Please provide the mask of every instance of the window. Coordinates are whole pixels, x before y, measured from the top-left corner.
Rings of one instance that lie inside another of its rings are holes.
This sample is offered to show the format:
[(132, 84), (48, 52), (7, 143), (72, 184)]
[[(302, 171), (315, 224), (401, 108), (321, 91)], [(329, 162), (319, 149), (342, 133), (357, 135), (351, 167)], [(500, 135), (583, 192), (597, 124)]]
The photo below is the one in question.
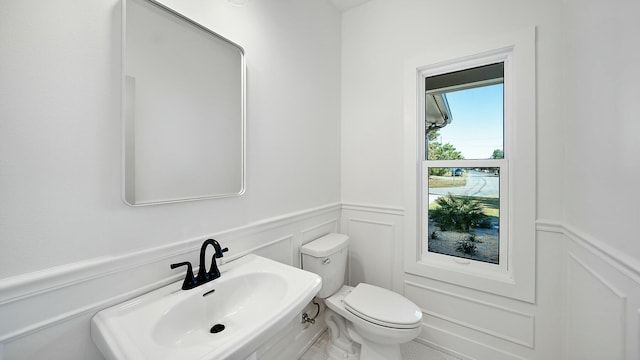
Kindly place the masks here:
[[(425, 153), (422, 178), (427, 190), (423, 199), (424, 216), (422, 226), (423, 247), (424, 255), (438, 260), (442, 256), (456, 257), (456, 261), (466, 263), (473, 261), (486, 263), (479, 266), (505, 270), (508, 250), (505, 230), (501, 232), (507, 222), (500, 214), (506, 214), (507, 196), (500, 196), (501, 183), (505, 188), (507, 162), (504, 158), (504, 61), (436, 75), (425, 76)], [(447, 162), (451, 167), (441, 167), (442, 162)]]
[(410, 59), (406, 65), (405, 168), (405, 239), (404, 260), (405, 272), (526, 301), (534, 301), (535, 293), (535, 30), (527, 30), (495, 38), (457, 44)]

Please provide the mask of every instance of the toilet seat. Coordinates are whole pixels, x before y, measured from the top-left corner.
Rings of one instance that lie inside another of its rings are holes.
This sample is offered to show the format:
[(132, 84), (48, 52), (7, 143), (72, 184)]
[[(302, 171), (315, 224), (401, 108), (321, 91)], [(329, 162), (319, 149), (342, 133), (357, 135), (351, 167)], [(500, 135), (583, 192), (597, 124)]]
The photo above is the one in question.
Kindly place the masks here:
[(354, 315), (366, 321), (385, 327), (400, 329), (412, 329), (421, 326), (422, 313), (420, 309), (412, 302), (404, 297), (392, 291), (372, 285), (361, 283), (356, 286), (344, 299), (344, 308)]

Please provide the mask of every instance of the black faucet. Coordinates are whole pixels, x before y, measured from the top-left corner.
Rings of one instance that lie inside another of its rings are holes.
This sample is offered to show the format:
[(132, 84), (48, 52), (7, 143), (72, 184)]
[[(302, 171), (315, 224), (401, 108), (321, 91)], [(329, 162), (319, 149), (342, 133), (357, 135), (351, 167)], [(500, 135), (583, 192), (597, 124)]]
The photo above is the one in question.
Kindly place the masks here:
[(181, 266), (185, 266), (186, 265), (188, 267), (185, 279), (183, 282), (182, 289), (185, 290), (191, 289), (197, 286), (197, 282), (192, 270), (192, 266), (190, 262), (180, 262), (182, 263), (171, 264), (169, 268), (174, 269)]
[[(220, 277), (220, 273), (217, 264), (216, 259), (223, 257), (223, 252), (227, 252), (228, 248), (222, 249), (219, 243), (214, 239), (207, 239), (203, 244), (200, 251), (200, 262), (199, 269), (197, 277), (197, 281), (202, 284)], [(208, 245), (213, 245), (215, 251), (211, 263), (210, 270), (206, 272), (206, 268), (205, 259), (206, 249)]]
[[(182, 287), (183, 290), (188, 290), (204, 284), (210, 281), (220, 277), (220, 272), (217, 266), (216, 259), (223, 257), (223, 253), (228, 251), (228, 248), (222, 248), (216, 239), (207, 239), (202, 245), (200, 252), (200, 260), (199, 269), (197, 277), (193, 275), (192, 267), (190, 262), (183, 262), (170, 265), (171, 269), (174, 269), (181, 266), (187, 266), (187, 272)], [(205, 257), (207, 245), (213, 245), (214, 249), (214, 253), (209, 271), (206, 270)]]

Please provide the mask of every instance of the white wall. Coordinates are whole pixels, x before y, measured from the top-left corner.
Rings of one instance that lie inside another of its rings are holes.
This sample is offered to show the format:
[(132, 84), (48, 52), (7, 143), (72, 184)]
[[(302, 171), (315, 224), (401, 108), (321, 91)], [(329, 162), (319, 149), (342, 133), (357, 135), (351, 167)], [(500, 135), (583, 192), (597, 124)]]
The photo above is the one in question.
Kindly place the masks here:
[(133, 208), (120, 201), (121, 167), (120, 109), (121, 3), (117, 0), (80, 1), (75, 0), (34, 1), (0, 0), (0, 344), (0, 359), (99, 359), (89, 336), (89, 319), (96, 310), (179, 278), (178, 272), (169, 270), (168, 264), (180, 260), (196, 260), (201, 241), (214, 235), (230, 248), (229, 256), (255, 251), (296, 266), (299, 244), (338, 228), (340, 188), (340, 12), (328, 1), (252, 1), (240, 8), (226, 1), (165, 1), (170, 6), (244, 47), (246, 54), (248, 83), (247, 190), (243, 197)]
[[(466, 359), (638, 359), (640, 276), (638, 240), (632, 225), (640, 219), (638, 195), (633, 189), (638, 170), (637, 114), (638, 48), (636, 37), (640, 30), (634, 14), (638, 14), (638, 3), (626, 0), (614, 1), (451, 1), (372, 0), (343, 14), (342, 191), (342, 229), (352, 237), (350, 282), (368, 281), (403, 293), (421, 307), (424, 314), (423, 331), (418, 340)], [(537, 134), (537, 165), (536, 299), (533, 305), (405, 273), (399, 250), (404, 240), (402, 199), (403, 139), (403, 73), (405, 59), (441, 48), (454, 41), (466, 42), (483, 34), (488, 36), (536, 26), (537, 33)]]
[(298, 211), (339, 201), (340, 13), (327, 1), (252, 1), (242, 8), (225, 1), (165, 1), (171, 6), (243, 46), (246, 52), (248, 84), (247, 193), (241, 197), (138, 208), (127, 207), (120, 199), (121, 168), (120, 107), (121, 6), (118, 0), (86, 1), (60, 0), (46, 2), (9, 0), (0, 2), (0, 184), (0, 279), (91, 258), (120, 254), (197, 237), (286, 213)]
[(557, 65), (558, 48), (560, 44), (557, 1), (446, 1), (385, 1), (373, 0), (344, 14), (343, 21), (342, 184), (342, 199), (348, 203), (357, 203), (402, 206), (403, 162), (402, 129), (403, 111), (403, 66), (406, 59), (446, 45), (457, 40), (466, 42), (482, 34), (489, 36), (524, 28), (538, 26), (538, 141), (539, 157), (538, 182), (543, 191), (538, 193), (539, 211), (547, 218), (561, 215), (561, 210), (557, 205), (562, 198), (562, 192), (556, 183), (558, 179), (555, 175), (562, 170), (559, 155), (562, 150), (561, 134), (562, 122), (557, 96), (557, 77), (562, 74)]
[(640, 263), (640, 244), (637, 224), (640, 217), (640, 193), (635, 186), (640, 176), (640, 124), (638, 120), (640, 112), (640, 67), (640, 45), (637, 40), (640, 33), (640, 23), (633, 14), (638, 14), (640, 6), (637, 1), (624, 0), (614, 1), (593, 0), (588, 2), (578, 1), (566, 1), (565, 19), (566, 35), (566, 74), (564, 78), (566, 109), (564, 192), (566, 197), (564, 217), (569, 224), (601, 240), (621, 253), (627, 254), (635, 263)]
[[(565, 311), (566, 329), (564, 355), (571, 359), (637, 359), (640, 355), (638, 351), (640, 302), (640, 246), (637, 224), (640, 219), (640, 194), (636, 187), (640, 173), (640, 124), (638, 115), (640, 111), (640, 68), (640, 45), (637, 41), (640, 27), (636, 14), (640, 13), (640, 3), (631, 0), (606, 1), (602, 0), (580, 1), (564, 1), (563, 15), (565, 36), (563, 90), (566, 111), (564, 137), (564, 226), (570, 243), (566, 257), (567, 282)], [(605, 308), (600, 312), (593, 312), (593, 308)]]

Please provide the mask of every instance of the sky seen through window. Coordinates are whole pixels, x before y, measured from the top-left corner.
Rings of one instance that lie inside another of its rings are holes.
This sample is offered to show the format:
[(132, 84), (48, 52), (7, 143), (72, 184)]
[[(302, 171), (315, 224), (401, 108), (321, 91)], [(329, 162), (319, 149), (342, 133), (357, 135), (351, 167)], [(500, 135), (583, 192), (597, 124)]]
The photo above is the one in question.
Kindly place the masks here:
[(503, 83), (492, 85), (450, 92), (446, 93), (453, 121), (448, 125), (439, 130), (440, 137), (436, 140), (444, 144), (449, 143), (462, 153), (465, 159), (485, 159), (490, 158), (494, 150), (498, 149), (503, 150)]

